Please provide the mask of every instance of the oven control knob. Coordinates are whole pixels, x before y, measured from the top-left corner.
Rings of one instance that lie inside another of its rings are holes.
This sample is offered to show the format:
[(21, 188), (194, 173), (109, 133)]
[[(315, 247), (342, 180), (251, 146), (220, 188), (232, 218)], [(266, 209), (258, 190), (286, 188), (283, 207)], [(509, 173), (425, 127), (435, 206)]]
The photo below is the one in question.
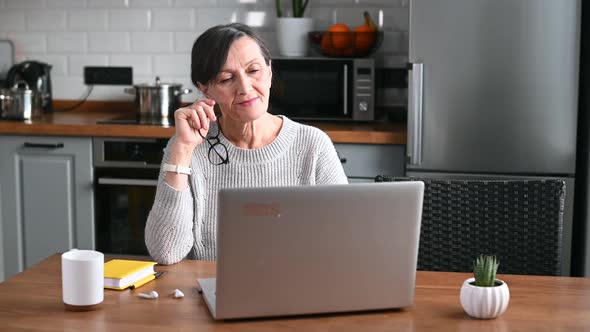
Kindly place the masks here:
[(361, 112), (365, 112), (368, 111), (368, 103), (366, 101), (363, 101), (359, 102), (359, 109)]

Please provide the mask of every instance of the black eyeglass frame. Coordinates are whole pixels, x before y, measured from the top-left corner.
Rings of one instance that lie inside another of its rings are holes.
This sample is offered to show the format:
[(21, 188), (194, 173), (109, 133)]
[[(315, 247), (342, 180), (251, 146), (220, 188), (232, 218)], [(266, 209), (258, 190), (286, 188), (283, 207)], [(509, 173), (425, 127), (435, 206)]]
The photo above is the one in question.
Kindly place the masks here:
[[(196, 130), (199, 134), (210, 146), (207, 155), (209, 162), (214, 165), (220, 165), (229, 163), (229, 155), (227, 147), (223, 144), (219, 138), (219, 135), (221, 131), (221, 127), (217, 126), (217, 131), (216, 135), (211, 137), (202, 135), (200, 130)], [(214, 162), (211, 157), (211, 152), (214, 151), (217, 155), (222, 162)], [(215, 147), (219, 145), (224, 149), (225, 153), (225, 157), (220, 154)], [(211, 142), (213, 139), (215, 142)]]

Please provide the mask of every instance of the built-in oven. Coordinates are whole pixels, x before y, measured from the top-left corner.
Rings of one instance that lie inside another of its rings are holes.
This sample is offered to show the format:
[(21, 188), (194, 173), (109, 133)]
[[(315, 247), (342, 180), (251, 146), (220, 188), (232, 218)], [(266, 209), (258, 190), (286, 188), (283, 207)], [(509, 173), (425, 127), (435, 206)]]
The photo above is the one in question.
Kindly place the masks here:
[(281, 114), (297, 120), (363, 121), (376, 121), (374, 89), (375, 85), (375, 77), (374, 60), (370, 58), (347, 58), (311, 57), (309, 58), (273, 58), (271, 63), (273, 71), (273, 82), (270, 97), (270, 112), (274, 114)]
[(93, 138), (93, 159), (95, 178), (95, 209), (96, 249), (104, 253), (115, 254), (148, 255), (144, 239), (144, 232), (146, 221), (154, 200), (159, 170), (163, 155), (163, 151), (168, 139), (118, 138)]

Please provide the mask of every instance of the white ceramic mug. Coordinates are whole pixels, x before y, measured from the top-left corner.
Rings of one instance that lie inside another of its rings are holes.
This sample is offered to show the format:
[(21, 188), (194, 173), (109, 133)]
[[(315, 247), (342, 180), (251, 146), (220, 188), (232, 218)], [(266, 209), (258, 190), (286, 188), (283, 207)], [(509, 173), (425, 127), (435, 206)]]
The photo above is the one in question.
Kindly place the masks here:
[(104, 256), (101, 252), (90, 250), (80, 250), (72, 249), (62, 255), (62, 289), (63, 301), (67, 310), (79, 311), (83, 311), (96, 309), (99, 304), (103, 302), (104, 296)]

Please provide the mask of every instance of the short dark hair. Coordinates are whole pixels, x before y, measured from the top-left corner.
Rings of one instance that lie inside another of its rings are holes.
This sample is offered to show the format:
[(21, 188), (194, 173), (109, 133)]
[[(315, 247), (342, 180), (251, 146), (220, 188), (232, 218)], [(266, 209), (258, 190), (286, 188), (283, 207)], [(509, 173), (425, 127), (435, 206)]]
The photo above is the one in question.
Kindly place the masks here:
[(271, 56), (270, 51), (260, 36), (251, 28), (245, 24), (237, 23), (229, 23), (231, 24), (219, 25), (210, 28), (199, 36), (193, 45), (191, 55), (191, 81), (197, 86), (197, 82), (205, 85), (215, 78), (222, 68), (226, 60), (230, 46), (236, 40), (244, 36), (252, 38), (258, 45), (267, 65), (270, 65)]

